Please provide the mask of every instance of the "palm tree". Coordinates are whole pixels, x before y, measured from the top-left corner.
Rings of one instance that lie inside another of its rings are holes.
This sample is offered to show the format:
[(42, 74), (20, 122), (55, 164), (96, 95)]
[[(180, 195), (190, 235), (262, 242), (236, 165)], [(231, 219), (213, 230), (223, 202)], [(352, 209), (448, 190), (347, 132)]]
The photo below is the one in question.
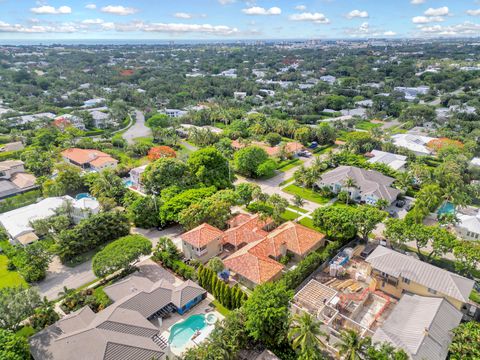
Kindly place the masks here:
[(350, 177), (347, 177), (344, 181), (344, 185), (347, 189), (348, 195), (346, 203), (348, 206), (349, 199), (352, 195), (350, 191), (353, 188), (357, 188), (357, 185), (354, 179)]
[(304, 205), (305, 201), (300, 195), (296, 194), (294, 197), (293, 202), (294, 205), (300, 208)]
[(383, 210), (391, 204), (385, 199), (380, 199), (378, 200), (377, 200), (376, 204), (375, 204), (378, 209)]
[(367, 349), (371, 344), (370, 338), (361, 338), (358, 333), (350, 329), (346, 329), (348, 330), (343, 330), (340, 334), (340, 340), (342, 341), (334, 345), (339, 350), (339, 354), (345, 359), (352, 360), (361, 360), (366, 354)]
[(326, 336), (326, 334), (320, 330), (320, 324), (313, 316), (308, 313), (303, 313), (300, 315), (298, 314), (294, 316), (293, 320), (290, 325), (290, 329), (288, 333), (288, 337), (292, 342), (293, 349), (300, 349), (301, 353), (311, 352), (311, 351), (326, 347), (326, 345), (320, 338), (320, 336)]

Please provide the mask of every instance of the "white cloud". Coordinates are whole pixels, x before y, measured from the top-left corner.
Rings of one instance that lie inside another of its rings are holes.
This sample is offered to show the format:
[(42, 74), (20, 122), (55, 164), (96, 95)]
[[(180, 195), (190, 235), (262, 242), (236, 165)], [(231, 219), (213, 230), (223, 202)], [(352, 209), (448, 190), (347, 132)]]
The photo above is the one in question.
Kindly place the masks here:
[(221, 5), (225, 5), (234, 3), (236, 1), (234, 0), (218, 0), (218, 1)]
[(304, 5), (298, 5), (293, 9), (300, 11), (305, 11), (307, 7)]
[(435, 22), (443, 22), (444, 20), (444, 18), (440, 16), (416, 16), (412, 18), (412, 22), (416, 24), (423, 24)]
[(169, 33), (173, 35), (183, 33), (189, 33), (203, 35), (209, 35), (228, 36), (240, 34), (239, 29), (223, 25), (197, 24), (158, 23), (146, 23), (139, 21), (120, 23), (106, 22), (101, 19), (87, 19), (79, 22), (49, 23), (44, 25), (36, 24), (29, 26), (18, 24), (9, 24), (0, 20), (0, 33), (76, 33), (81, 32), (116, 31), (121, 32), (132, 31)]
[(480, 24), (470, 22), (466, 20), (466, 22), (454, 25), (442, 26), (444, 25), (429, 25), (431, 26), (423, 25), (419, 25), (418, 28), (423, 35), (430, 36), (477, 36), (480, 32)]
[(50, 14), (69, 14), (73, 11), (72, 10), (69, 6), (61, 6), (57, 8), (47, 5), (41, 5), (43, 6), (35, 7), (30, 9), (33, 13), (41, 15)]
[(385, 36), (395, 36), (396, 34), (395, 32), (391, 31), (386, 31), (382, 34)]
[(107, 5), (109, 6), (102, 7), (101, 10), (102, 12), (107, 13), (123, 16), (130, 15), (137, 13), (139, 10), (135, 8), (120, 6), (122, 5)]
[(473, 9), (471, 10), (467, 10), (466, 13), (471, 16), (480, 16), (480, 9), (473, 10)]
[(248, 15), (280, 15), (282, 11), (279, 7), (276, 7), (266, 8), (255, 6), (253, 6), (249, 8), (242, 9), (242, 12)]
[(345, 16), (349, 19), (358, 18), (368, 18), (369, 16), (368, 12), (367, 11), (353, 10), (352, 10)]
[(96, 4), (88, 4), (84, 7), (91, 10), (93, 10), (97, 8)]
[(193, 15), (188, 13), (182, 12), (178, 12), (173, 15), (177, 18), (186, 19), (190, 19), (194, 16)]
[(424, 13), (424, 15), (429, 16), (444, 16), (449, 15), (449, 8), (445, 6), (444, 7), (436, 8), (428, 8)]
[(345, 33), (353, 37), (367, 38), (380, 37), (393, 36), (398, 35), (392, 31), (386, 31), (382, 29), (373, 27), (372, 28), (368, 22), (364, 22), (358, 27), (352, 28), (348, 28), (344, 29)]
[(410, 3), (414, 5), (418, 5), (422, 4), (426, 2), (426, 0), (411, 0)]
[(289, 15), (289, 19), (293, 21), (309, 21), (320, 24), (329, 24), (330, 20), (323, 14), (321, 13), (317, 13), (306, 12), (302, 13)]

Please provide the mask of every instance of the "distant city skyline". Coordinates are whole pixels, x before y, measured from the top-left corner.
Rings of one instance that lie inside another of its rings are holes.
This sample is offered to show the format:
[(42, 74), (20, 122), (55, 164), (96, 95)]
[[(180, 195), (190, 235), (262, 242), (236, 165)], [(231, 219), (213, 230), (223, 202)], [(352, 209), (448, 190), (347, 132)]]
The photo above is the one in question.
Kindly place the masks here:
[(342, 39), (389, 38), (468, 37), (480, 36), (480, 0), (445, 1), (429, 0), (309, 0), (303, 1), (269, 0), (188, 0), (172, 1), (120, 0), (116, 1), (42, 0), (0, 0), (0, 40), (50, 41), (63, 39), (108, 40), (124, 40), (135, 39), (177, 41), (191, 39), (208, 40), (263, 39)]

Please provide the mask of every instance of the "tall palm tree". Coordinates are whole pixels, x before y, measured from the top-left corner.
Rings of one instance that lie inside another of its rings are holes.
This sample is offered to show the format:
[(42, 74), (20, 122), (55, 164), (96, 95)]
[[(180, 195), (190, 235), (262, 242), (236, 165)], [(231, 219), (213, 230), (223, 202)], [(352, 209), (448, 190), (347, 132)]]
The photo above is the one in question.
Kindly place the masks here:
[(369, 346), (372, 344), (370, 338), (361, 338), (358, 333), (350, 329), (346, 329), (348, 330), (343, 330), (340, 334), (340, 340), (342, 341), (334, 345), (339, 351), (340, 355), (345, 359), (350, 360), (359, 360), (363, 359)]
[(320, 330), (320, 324), (313, 316), (308, 313), (304, 313), (301, 315), (295, 315), (290, 325), (290, 329), (288, 333), (288, 337), (292, 342), (293, 349), (299, 349), (301, 353), (305, 353), (327, 347), (326, 345), (320, 338), (320, 336), (326, 336), (326, 334)]
[(347, 206), (350, 198), (352, 194), (351, 195), (350, 190), (353, 188), (357, 188), (357, 185), (354, 179), (350, 177), (347, 177), (344, 181), (344, 185), (347, 189), (348, 194), (347, 201)]

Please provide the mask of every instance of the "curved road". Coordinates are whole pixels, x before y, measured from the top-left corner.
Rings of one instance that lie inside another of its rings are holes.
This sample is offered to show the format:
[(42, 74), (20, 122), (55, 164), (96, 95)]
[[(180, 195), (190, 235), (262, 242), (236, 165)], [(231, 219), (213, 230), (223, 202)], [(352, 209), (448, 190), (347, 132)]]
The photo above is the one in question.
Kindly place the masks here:
[(141, 111), (137, 110), (135, 111), (136, 123), (121, 135), (126, 140), (128, 144), (132, 144), (135, 142), (134, 139), (142, 137), (148, 137), (152, 136), (151, 129), (145, 125), (145, 119), (144, 115)]

